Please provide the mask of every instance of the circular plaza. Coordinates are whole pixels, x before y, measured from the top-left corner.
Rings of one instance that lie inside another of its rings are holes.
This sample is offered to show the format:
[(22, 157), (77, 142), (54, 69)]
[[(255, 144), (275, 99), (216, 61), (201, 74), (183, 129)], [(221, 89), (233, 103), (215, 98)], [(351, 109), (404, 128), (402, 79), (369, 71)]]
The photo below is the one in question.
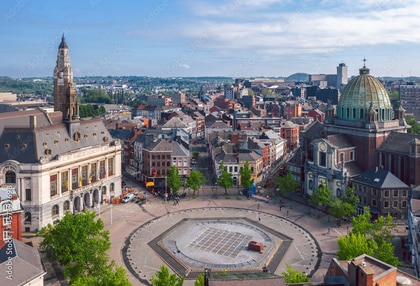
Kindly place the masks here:
[[(280, 276), (285, 271), (287, 263), (297, 270), (312, 275), (320, 265), (321, 253), (316, 241), (304, 228), (285, 218), (257, 210), (232, 207), (204, 207), (175, 211), (155, 218), (143, 224), (132, 232), (127, 239), (123, 251), (123, 258), (126, 265), (135, 278), (144, 284), (149, 284), (152, 276), (163, 263), (174, 272), (186, 279), (194, 279), (207, 268), (215, 272), (219, 271), (246, 272), (267, 271)], [(255, 250), (251, 245), (255, 242), (263, 248)]]

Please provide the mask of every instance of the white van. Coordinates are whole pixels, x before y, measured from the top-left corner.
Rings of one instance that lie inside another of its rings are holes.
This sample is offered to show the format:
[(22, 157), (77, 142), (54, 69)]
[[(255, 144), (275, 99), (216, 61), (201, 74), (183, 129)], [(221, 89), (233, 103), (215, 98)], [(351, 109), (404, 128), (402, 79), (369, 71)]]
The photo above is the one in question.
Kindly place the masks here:
[(122, 203), (127, 203), (131, 201), (135, 198), (135, 195), (133, 193), (129, 193), (122, 199)]

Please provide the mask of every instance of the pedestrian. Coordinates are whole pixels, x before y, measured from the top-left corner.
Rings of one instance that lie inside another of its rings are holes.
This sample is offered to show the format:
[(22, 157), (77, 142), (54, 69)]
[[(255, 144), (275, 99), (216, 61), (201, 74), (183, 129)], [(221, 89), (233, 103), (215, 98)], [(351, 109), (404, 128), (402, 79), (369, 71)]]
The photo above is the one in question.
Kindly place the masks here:
[(281, 212), (282, 209), (282, 206), (280, 204), (279, 208)]
[(287, 210), (286, 214), (288, 217), (289, 214), (289, 210)]
[(261, 220), (260, 216), (259, 218), (258, 218), (260, 222)]
[(328, 234), (330, 233), (330, 227), (328, 227), (327, 235)]

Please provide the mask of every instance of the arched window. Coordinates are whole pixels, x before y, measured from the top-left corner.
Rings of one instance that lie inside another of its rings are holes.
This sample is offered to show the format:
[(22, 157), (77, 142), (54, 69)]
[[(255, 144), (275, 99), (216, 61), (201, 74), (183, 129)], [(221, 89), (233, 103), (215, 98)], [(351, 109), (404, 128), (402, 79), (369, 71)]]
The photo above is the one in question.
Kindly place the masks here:
[(8, 170), (10, 171), (7, 171), (5, 175), (6, 183), (7, 184), (16, 184), (16, 176), (15, 172)]
[(59, 207), (58, 205), (54, 205), (52, 208), (52, 217), (57, 217), (59, 214)]
[(69, 201), (65, 201), (63, 205), (63, 211), (66, 212), (70, 210), (70, 202)]
[(31, 223), (32, 217), (30, 212), (25, 212), (24, 219), (24, 223)]

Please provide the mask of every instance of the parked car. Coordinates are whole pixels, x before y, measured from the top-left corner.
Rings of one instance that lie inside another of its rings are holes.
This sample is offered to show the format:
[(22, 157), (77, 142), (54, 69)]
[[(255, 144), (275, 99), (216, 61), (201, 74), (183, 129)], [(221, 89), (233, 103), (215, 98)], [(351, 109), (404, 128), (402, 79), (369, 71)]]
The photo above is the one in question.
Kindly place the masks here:
[(135, 198), (135, 195), (133, 193), (129, 193), (122, 199), (122, 203), (127, 203), (131, 201)]

